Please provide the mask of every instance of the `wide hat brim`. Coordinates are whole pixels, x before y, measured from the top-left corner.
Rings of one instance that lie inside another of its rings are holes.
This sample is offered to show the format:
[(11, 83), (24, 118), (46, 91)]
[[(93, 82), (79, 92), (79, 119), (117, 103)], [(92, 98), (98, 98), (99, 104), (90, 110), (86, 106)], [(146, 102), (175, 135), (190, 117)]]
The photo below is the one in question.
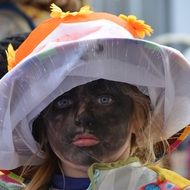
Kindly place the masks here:
[(45, 107), (57, 97), (67, 91), (77, 86), (100, 78), (132, 84), (138, 87), (142, 92), (150, 97), (154, 114), (162, 112), (164, 119), (164, 123), (163, 130), (168, 138), (190, 123), (190, 84), (189, 80), (190, 72), (190, 66), (181, 53), (176, 50), (147, 41), (143, 40), (119, 38), (102, 39), (82, 40), (75, 42), (53, 44), (41, 51), (28, 56), (20, 63), (0, 80), (0, 88), (1, 92), (0, 99), (0, 166), (1, 169), (10, 169), (15, 168), (26, 163), (32, 155), (37, 154), (36, 158), (32, 160), (32, 164), (38, 164), (44, 156), (42, 151), (39, 151), (39, 145), (34, 139), (31, 132), (32, 122)]

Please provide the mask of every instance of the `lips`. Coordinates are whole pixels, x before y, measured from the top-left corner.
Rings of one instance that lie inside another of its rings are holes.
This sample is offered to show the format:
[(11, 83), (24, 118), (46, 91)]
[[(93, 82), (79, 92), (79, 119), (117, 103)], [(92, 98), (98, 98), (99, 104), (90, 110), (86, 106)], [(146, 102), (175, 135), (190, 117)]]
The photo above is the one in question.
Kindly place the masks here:
[(88, 147), (93, 146), (99, 143), (99, 139), (95, 136), (90, 134), (80, 134), (76, 135), (73, 139), (73, 142), (72, 143), (77, 146), (80, 147)]

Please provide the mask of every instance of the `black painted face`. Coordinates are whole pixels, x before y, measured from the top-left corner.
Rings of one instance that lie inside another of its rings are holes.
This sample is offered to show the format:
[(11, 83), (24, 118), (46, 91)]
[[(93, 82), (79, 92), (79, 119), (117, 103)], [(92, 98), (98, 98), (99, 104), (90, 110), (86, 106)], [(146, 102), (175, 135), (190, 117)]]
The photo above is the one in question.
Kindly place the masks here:
[(101, 162), (110, 156), (118, 152), (118, 151), (126, 142), (129, 133), (129, 129), (128, 125), (130, 117), (133, 112), (133, 99), (121, 92), (120, 87), (127, 84), (100, 79), (77, 87), (65, 93), (52, 102), (46, 109), (44, 116), (45, 117), (48, 137), (50, 144), (53, 150), (60, 159), (63, 158), (75, 164), (84, 165), (84, 166), (89, 165), (95, 162)]

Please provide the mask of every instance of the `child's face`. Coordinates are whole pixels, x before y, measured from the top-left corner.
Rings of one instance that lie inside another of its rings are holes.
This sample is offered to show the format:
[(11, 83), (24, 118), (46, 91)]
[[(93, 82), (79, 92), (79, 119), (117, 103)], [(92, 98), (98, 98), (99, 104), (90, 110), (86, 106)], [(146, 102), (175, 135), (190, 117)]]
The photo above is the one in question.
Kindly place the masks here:
[(86, 166), (90, 165), (95, 162), (115, 161), (108, 158), (111, 157), (115, 154), (124, 146), (129, 135), (130, 128), (128, 127), (129, 120), (133, 112), (133, 100), (128, 95), (124, 95), (120, 90), (120, 86), (127, 85), (129, 89), (129, 85), (117, 82), (108, 81), (102, 79), (77, 87), (62, 95), (55, 100), (47, 107), (45, 116), (48, 138), (51, 146), (53, 150), (60, 159), (68, 160), (70, 162), (81, 165)]

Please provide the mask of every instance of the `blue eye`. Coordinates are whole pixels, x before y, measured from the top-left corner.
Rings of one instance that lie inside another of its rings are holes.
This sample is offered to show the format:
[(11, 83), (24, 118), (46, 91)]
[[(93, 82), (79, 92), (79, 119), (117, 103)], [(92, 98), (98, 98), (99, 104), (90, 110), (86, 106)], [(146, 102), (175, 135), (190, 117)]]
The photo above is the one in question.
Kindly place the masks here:
[(73, 100), (68, 98), (63, 98), (55, 102), (55, 106), (59, 109), (67, 108), (71, 106), (73, 104)]
[(108, 95), (104, 95), (102, 96), (101, 96), (97, 99), (99, 104), (104, 105), (110, 105), (113, 101), (112, 97)]

